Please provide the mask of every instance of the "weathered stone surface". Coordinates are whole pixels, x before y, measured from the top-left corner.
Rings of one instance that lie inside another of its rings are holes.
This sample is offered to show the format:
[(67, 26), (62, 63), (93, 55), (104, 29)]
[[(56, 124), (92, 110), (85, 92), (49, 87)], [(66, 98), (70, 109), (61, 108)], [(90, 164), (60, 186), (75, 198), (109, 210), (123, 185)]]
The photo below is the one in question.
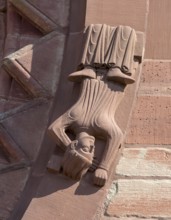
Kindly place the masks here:
[(23, 0), (18, 1), (14, 0), (10, 0), (10, 2), (17, 12), (23, 17), (24, 17), (36, 26), (41, 32), (45, 34), (49, 33), (54, 30), (55, 30), (56, 26), (56, 24), (50, 19), (46, 16), (40, 12), (40, 10), (36, 8), (31, 4), (27, 1)]
[(171, 61), (167, 61), (153, 60), (145, 60), (143, 63), (142, 73), (141, 80), (141, 84), (148, 83), (150, 87), (152, 83), (164, 83), (169, 84), (171, 80), (171, 73), (170, 75), (171, 67)]
[(118, 165), (117, 166), (116, 170), (116, 174), (127, 176), (155, 176), (170, 177), (171, 179), (171, 150), (166, 148), (125, 148), (122, 155)]
[[(6, 56), (14, 52), (20, 48), (28, 44), (33, 43), (34, 43), (42, 36), (39, 31), (24, 19), (16, 13), (14, 9), (11, 5), (12, 4), (8, 4), (7, 16), (6, 21), (6, 36), (4, 48), (4, 56)], [(3, 70), (1, 70), (0, 79), (0, 83), (3, 82), (1, 86), (0, 87), (0, 91), (1, 95), (8, 97), (13, 97), (18, 98), (25, 99), (29, 98), (27, 94), (21, 87), (15, 80), (12, 80), (11, 76), (10, 76)]]
[[(116, 121), (123, 132), (125, 132), (127, 125), (128, 120), (132, 109), (132, 105), (135, 98), (135, 92), (137, 88), (137, 83), (140, 75), (136, 74), (136, 81), (133, 85), (129, 86), (126, 87), (124, 91), (125, 94), (121, 102), (118, 107), (117, 111), (116, 112)], [(138, 73), (139, 69), (138, 71), (135, 73)], [(123, 110), (124, 108), (124, 112)]]
[[(66, 27), (68, 24), (69, 8), (70, 0), (66, 0), (56, 1), (52, 0), (40, 2), (36, 0), (26, 0), (29, 2), (42, 12), (45, 15), (49, 18), (53, 19), (55, 23), (63, 27)], [(59, 13), (56, 13), (57, 12)]]
[(170, 83), (171, 79), (171, 73), (170, 75), (171, 69), (171, 61), (145, 61), (143, 64), (141, 80), (139, 91), (139, 95), (144, 95), (142, 94), (148, 95), (146, 94), (153, 95), (171, 95), (171, 87)]
[[(6, 57), (3, 62), (3, 66), (6, 71), (20, 84), (27, 93), (35, 97), (50, 96), (55, 93), (57, 87), (57, 83), (59, 79), (59, 73), (61, 69), (61, 65), (63, 57), (64, 45), (65, 39), (64, 35), (57, 32), (53, 32), (39, 40), (35, 45), (29, 45)], [(14, 87), (12, 82), (12, 96), (21, 97), (22, 93), (20, 90), (17, 90), (18, 87)], [(56, 44), (56, 47), (52, 46)], [(51, 62), (48, 62), (50, 58)], [(46, 51), (46, 53), (43, 52)]]
[(20, 14), (27, 19), (37, 27), (41, 32), (46, 34), (51, 32), (58, 28), (58, 29), (63, 29), (59, 26), (66, 27), (68, 24), (69, 6), (70, 0), (66, 0), (60, 1), (61, 2), (50, 0), (48, 3), (46, 2), (37, 3), (39, 2), (32, 0), (23, 1), (23, 0), (18, 1), (14, 0), (10, 0), (11, 3), (15, 8), (18, 12)]
[[(0, 175), (0, 186), (1, 184), (0, 191), (0, 195), (1, 199), (0, 206), (0, 219), (3, 220), (9, 219), (10, 215), (10, 214), (13, 210), (16, 204), (19, 199), (26, 182), (28, 177), (28, 172), (29, 170), (25, 168), (26, 169), (21, 169), (11, 172), (5, 173)], [(18, 180), (16, 181), (13, 180)]]
[(171, 125), (170, 120), (171, 122), (171, 116), (170, 111), (171, 105), (171, 101), (170, 97), (160, 96), (139, 96), (134, 109), (130, 125), (128, 134), (126, 139), (126, 143), (130, 143), (130, 144), (134, 143), (145, 144), (170, 144), (171, 142), (171, 134), (170, 136)]
[(149, 11), (147, 27), (146, 47), (145, 58), (154, 59), (170, 59), (171, 57), (171, 49), (170, 51), (171, 44), (170, 37), (170, 33), (168, 30), (170, 29), (171, 13), (170, 14), (171, 6), (171, 1), (169, 0), (163, 0), (165, 1), (159, 0), (150, 0), (149, 3)]
[(47, 168), (49, 172), (56, 173), (60, 172), (61, 167), (62, 157), (61, 157), (57, 155), (52, 155), (47, 165)]
[(93, 0), (95, 1), (88, 0), (87, 3), (86, 24), (86, 25), (93, 24), (91, 23), (97, 24), (104, 23), (115, 26), (118, 25), (126, 25), (130, 26), (136, 30), (139, 31), (145, 31), (146, 16), (147, 10), (147, 2), (149, 1), (143, 0), (122, 0), (118, 1), (104, 0)]
[[(26, 92), (23, 88), (17, 81), (12, 78), (11, 81), (11, 85), (10, 90), (8, 96), (9, 94), (9, 98), (13, 99), (11, 100), (15, 99), (22, 100), (26, 100), (28, 101), (32, 99), (33, 98), (32, 95), (30, 95), (27, 91)], [(7, 75), (7, 72), (6, 73)]]
[(6, 56), (14, 52), (24, 46), (33, 43), (35, 43), (42, 35), (37, 29), (36, 27), (35, 27), (22, 17), (15, 11), (13, 6), (10, 4), (8, 4), (7, 18), (6, 27), (6, 39), (4, 51), (5, 56)]
[[(9, 135), (8, 131), (1, 125), (3, 124), (0, 124), (0, 148), (3, 149), (3, 150), (6, 154), (6, 156), (10, 162), (21, 162), (25, 160), (25, 156), (18, 145), (16, 143), (13, 138)], [(0, 167), (1, 169), (1, 165)]]
[(0, 96), (3, 97), (7, 97), (9, 93), (11, 85), (11, 78), (1, 66), (0, 71)]
[(51, 94), (54, 94), (56, 90), (58, 83), (59, 78), (59, 74), (61, 70), (61, 66), (63, 58), (64, 49), (65, 37), (64, 35), (59, 33), (60, 32), (53, 32), (44, 37), (31, 48), (27, 51), (27, 47), (26, 46), (25, 52), (18, 57), (17, 60), (28, 72), (32, 76), (36, 79), (35, 80), (39, 82), (39, 84), (43, 86), (45, 90)]
[[(3, 125), (16, 142), (27, 156), (30, 160), (32, 160), (36, 158), (38, 153), (44, 136), (48, 121), (48, 116), (50, 107), (50, 103), (37, 103), (35, 106), (26, 108), (28, 110), (26, 111), (22, 111), (14, 114), (13, 116), (6, 119), (2, 122)], [(33, 123), (34, 121), (34, 125), (33, 127)]]
[[(2, 96), (7, 94), (9, 90), (10, 84), (9, 80), (9, 76), (5, 73), (3, 71), (1, 67), (0, 70), (0, 95)], [(0, 28), (1, 32), (0, 37), (0, 61), (3, 57), (4, 53), (4, 48), (5, 32), (5, 15), (4, 13), (0, 13)], [(1, 6), (1, 2), (0, 0), (0, 4)]]
[(4, 113), (7, 112), (8, 112), (12, 109), (14, 110), (16, 108), (20, 106), (24, 103), (26, 103), (22, 100), (17, 100), (13, 101), (13, 100), (0, 99), (0, 117), (3, 117)]
[[(1, 42), (0, 47), (2, 48), (1, 51), (1, 55), (3, 52), (3, 47), (2, 49), (3, 43), (1, 41), (4, 41), (5, 35), (5, 14), (1, 12), (0, 13), (0, 26), (1, 32), (0, 37), (0, 44)], [(0, 58), (2, 58), (1, 56)]]
[(106, 213), (110, 216), (119, 217), (132, 217), (136, 216), (149, 218), (153, 217), (160, 218), (164, 218), (168, 219), (171, 215), (171, 211), (170, 207), (171, 201), (171, 180), (131, 180), (118, 180), (117, 187), (118, 191), (112, 202), (109, 206)]
[(98, 206), (99, 206), (104, 194), (104, 189), (99, 190), (99, 188), (92, 186), (86, 180), (82, 180), (80, 184), (79, 183), (69, 179), (69, 178), (61, 175), (47, 174), (42, 181), (39, 188), (38, 192), (36, 196), (38, 198), (34, 198), (26, 211), (25, 215), (23, 216), (22, 220), (28, 220), (32, 219), (41, 220), (52, 220), (50, 219), (68, 220), (72, 218), (75, 220), (87, 220), (92, 219), (95, 213)]
[[(104, 216), (98, 220), (154, 220), (154, 218), (146, 218), (144, 219), (145, 218), (133, 217), (129, 217), (131, 218), (127, 217), (123, 217), (119, 218), (117, 217)], [(97, 220), (99, 219), (95, 219), (93, 220)], [(168, 218), (166, 219), (167, 220), (168, 220)], [(165, 219), (161, 219), (164, 220), (165, 220)], [(159, 220), (158, 218), (157, 220)]]
[(6, 156), (4, 152), (1, 148), (1, 145), (0, 147), (0, 168), (5, 166), (9, 164), (9, 161), (8, 161)]

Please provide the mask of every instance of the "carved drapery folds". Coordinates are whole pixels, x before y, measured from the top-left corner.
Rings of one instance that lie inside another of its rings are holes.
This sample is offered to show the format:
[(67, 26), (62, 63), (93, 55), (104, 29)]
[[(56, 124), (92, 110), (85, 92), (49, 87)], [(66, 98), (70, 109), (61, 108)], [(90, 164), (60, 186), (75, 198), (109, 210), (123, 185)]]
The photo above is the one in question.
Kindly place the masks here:
[[(103, 24), (104, 25), (97, 24), (99, 25), (91, 25), (87, 28), (86, 33), (86, 40), (83, 54), (80, 66), (81, 69), (88, 67), (110, 69), (110, 70), (107, 74), (107, 80), (117, 81), (121, 82), (125, 84), (129, 84), (134, 82), (134, 59), (135, 51), (136, 35), (135, 30), (127, 26), (123, 26), (113, 27)], [(77, 72), (70, 75), (69, 79), (73, 81), (78, 81), (83, 72)], [(87, 72), (87, 77), (96, 78), (96, 74), (92, 72), (88, 71), (83, 73), (86, 74)]]
[[(55, 121), (49, 128), (49, 134), (65, 152), (63, 160), (61, 164), (61, 169), (65, 175), (69, 176), (74, 179), (80, 179), (90, 167), (95, 167), (94, 180), (94, 185), (103, 186), (108, 178), (108, 174), (110, 167), (113, 162), (116, 153), (123, 140), (123, 135), (121, 130), (115, 120), (115, 113), (124, 95), (124, 89), (127, 84), (135, 83), (134, 75), (139, 62), (136, 58), (136, 55), (138, 57), (136, 50), (137, 38), (136, 32), (130, 27), (124, 26), (112, 27), (108, 25), (96, 24), (98, 25), (90, 25), (85, 31), (85, 38), (82, 56), (80, 65), (78, 67), (78, 71), (70, 74), (68, 78), (72, 81), (81, 83), (81, 90), (79, 99), (70, 109)], [(95, 152), (94, 148), (98, 148), (95, 143), (96, 138), (100, 138), (104, 139), (106, 143), (101, 160), (102, 161), (94, 162), (93, 157), (95, 156)], [(66, 133), (67, 128), (75, 135), (75, 140), (70, 140)]]

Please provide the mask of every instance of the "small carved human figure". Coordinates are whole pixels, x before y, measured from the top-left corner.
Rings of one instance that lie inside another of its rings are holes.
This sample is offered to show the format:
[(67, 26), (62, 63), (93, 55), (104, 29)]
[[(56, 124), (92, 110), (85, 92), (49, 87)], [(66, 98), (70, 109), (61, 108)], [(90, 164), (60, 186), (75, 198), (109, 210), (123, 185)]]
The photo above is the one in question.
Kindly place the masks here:
[[(105, 149), (104, 147), (102, 158), (97, 167), (94, 174), (94, 185), (103, 186), (108, 178), (108, 173), (112, 163), (115, 158), (115, 154), (122, 141), (123, 135), (115, 120), (115, 113), (118, 106), (124, 95), (124, 88), (126, 85), (134, 82), (134, 77), (133, 77), (136, 67), (136, 63), (134, 60), (134, 52), (136, 40), (136, 34), (133, 28), (121, 26), (115, 28), (107, 25), (98, 25), (91, 25), (87, 28), (85, 36), (86, 36), (85, 46), (81, 63), (79, 67), (81, 70), (73, 73), (69, 75), (69, 80), (81, 83), (81, 92), (78, 101), (66, 112), (55, 121), (53, 123), (49, 128), (49, 133), (59, 146), (63, 148), (65, 152), (61, 166), (64, 174), (74, 179), (80, 179), (83, 174), (85, 174), (93, 162), (94, 153), (95, 143), (95, 138), (101, 138), (105, 140), (106, 144)], [(75, 135), (77, 140), (71, 141), (65, 131), (69, 128)]]

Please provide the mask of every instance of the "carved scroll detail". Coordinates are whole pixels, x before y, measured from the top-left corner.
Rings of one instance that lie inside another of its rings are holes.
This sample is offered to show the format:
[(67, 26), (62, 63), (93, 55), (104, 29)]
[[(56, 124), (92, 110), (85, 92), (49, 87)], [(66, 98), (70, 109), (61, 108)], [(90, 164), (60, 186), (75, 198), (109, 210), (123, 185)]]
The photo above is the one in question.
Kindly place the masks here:
[[(52, 124), (49, 128), (49, 134), (65, 152), (63, 162), (61, 166), (65, 175), (69, 176), (72, 178), (80, 178), (87, 170), (93, 164), (94, 150), (90, 150), (94, 145), (95, 138), (101, 138), (105, 140), (106, 144), (101, 161), (96, 165), (96, 169), (94, 175), (94, 185), (103, 186), (108, 178), (108, 172), (118, 149), (122, 142), (123, 136), (122, 132), (115, 120), (115, 113), (124, 95), (124, 89), (127, 84), (135, 83), (134, 75), (139, 62), (136, 61), (135, 47), (137, 39), (135, 30), (126, 26), (111, 27), (107, 25), (99, 25), (90, 25), (85, 32), (85, 44), (81, 62), (78, 68), (80, 71), (69, 74), (69, 80), (76, 82), (80, 82), (82, 86), (80, 96), (77, 102), (65, 113)], [(68, 127), (75, 135), (77, 139), (73, 142), (71, 141), (65, 132)], [(87, 154), (81, 155), (80, 153), (87, 149)], [(86, 136), (86, 142), (82, 141), (82, 136)], [(79, 142), (78, 146), (73, 144)], [(94, 136), (93, 144), (91, 141)]]

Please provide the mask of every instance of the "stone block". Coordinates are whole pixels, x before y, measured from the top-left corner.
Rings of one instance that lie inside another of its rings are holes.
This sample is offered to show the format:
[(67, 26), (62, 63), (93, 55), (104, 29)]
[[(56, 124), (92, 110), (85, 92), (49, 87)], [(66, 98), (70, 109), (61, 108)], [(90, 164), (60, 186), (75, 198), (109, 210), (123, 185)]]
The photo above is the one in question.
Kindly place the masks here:
[(16, 12), (14, 8), (9, 2), (9, 0), (7, 6), (8, 9), (6, 17), (6, 29), (7, 34), (19, 34), (20, 28), (22, 21), (22, 17), (17, 13)]
[(169, 96), (139, 96), (135, 106), (134, 109), (132, 117), (130, 123), (128, 134), (126, 139), (126, 143), (131, 144), (153, 144), (157, 145), (164, 144), (168, 144), (168, 146), (171, 142), (170, 129), (171, 131), (171, 122), (170, 124), (171, 118), (170, 110), (171, 106), (171, 100)]
[(41, 3), (34, 0), (30, 0), (24, 1), (23, 0), (19, 1), (13, 0), (9, 0), (18, 12), (20, 14), (23, 16), (36, 26), (41, 32), (46, 34), (51, 32), (58, 28), (62, 30), (62, 28), (67, 26), (68, 24), (69, 9), (69, 5), (70, 1), (69, 0), (55, 1), (51, 0), (47, 2), (41, 2)]
[(8, 118), (4, 119), (2, 123), (4, 127), (15, 141), (16, 143), (26, 155), (30, 160), (34, 160), (36, 158), (40, 148), (47, 126), (50, 107), (50, 103), (36, 102), (31, 105), (30, 104), (25, 106), (25, 108), (21, 108), (19, 112), (14, 112), (11, 117), (6, 117)]
[(43, 36), (43, 35), (36, 27), (32, 25), (29, 21), (22, 17), (21, 19), (20, 28), (20, 33), (23, 38), (30, 37), (38, 39), (39, 38)]
[(171, 78), (171, 73), (170, 75), (171, 69), (171, 61), (144, 61), (142, 70), (141, 81), (139, 91), (139, 95), (147, 94), (152, 95), (171, 95), (171, 84), (170, 86)]
[[(4, 40), (5, 36), (5, 29), (6, 31), (5, 26), (5, 14), (1, 12), (0, 13), (0, 30), (1, 28), (0, 40)], [(0, 46), (2, 47), (2, 42)]]
[[(63, 56), (64, 49), (65, 37), (64, 35), (57, 32), (53, 32), (43, 38), (36, 44), (35, 45), (32, 50), (30, 50), (25, 54), (24, 54), (17, 59), (18, 62), (25, 67), (25, 68), (30, 74), (32, 76), (51, 94), (55, 94), (58, 83), (61, 67)], [(32, 60), (32, 62), (28, 62), (28, 58)], [(30, 67), (31, 64), (31, 69)]]
[[(117, 217), (104, 216), (98, 220), (154, 220), (154, 218), (147, 218), (143, 219), (145, 218), (133, 217), (123, 217), (119, 218)], [(165, 219), (162, 219), (162, 220), (166, 220)], [(97, 219), (92, 219), (95, 220)], [(166, 219), (167, 220), (168, 220), (170, 219)]]
[(1, 66), (0, 71), (0, 96), (3, 97), (8, 97), (8, 95), (10, 91), (12, 78), (11, 77), (7, 72), (6, 74), (6, 72)]
[[(22, 151), (21, 151), (19, 147), (15, 142), (14, 140), (4, 128), (0, 123), (0, 148), (3, 149), (3, 150), (6, 154), (6, 156), (10, 162), (21, 162), (25, 160), (25, 156)], [(1, 170), (1, 165), (0, 168)]]
[(10, 4), (8, 4), (7, 18), (6, 27), (7, 30), (6, 31), (7, 36), (6, 37), (6, 41), (4, 51), (5, 56), (6, 56), (14, 52), (24, 46), (30, 44), (35, 43), (41, 36), (42, 38), (42, 33), (28, 21), (20, 16), (14, 9), (14, 7)]
[(32, 37), (30, 36), (37, 38), (42, 36), (42, 33), (27, 20), (19, 15), (16, 11), (14, 7), (10, 4), (8, 4), (7, 21), (7, 34), (11, 34), (17, 36), (15, 35), (27, 36)]
[(149, 86), (153, 83), (163, 83), (170, 84), (171, 78), (171, 73), (170, 75), (171, 69), (171, 61), (167, 61), (153, 60), (144, 60), (142, 69), (141, 84), (148, 83), (149, 85)]
[(47, 165), (47, 168), (49, 172), (55, 173), (59, 173), (61, 168), (62, 157), (61, 157), (57, 155), (55, 155), (53, 154), (50, 159)]
[[(83, 0), (73, 0), (75, 1), (70, 1), (70, 13), (71, 11), (69, 18), (70, 21), (72, 21), (69, 25), (70, 28), (69, 29), (70, 33), (74, 33), (76, 34), (81, 33), (84, 29), (85, 24), (86, 8), (87, 1)], [(77, 13), (80, 12), (82, 13)]]
[(147, 2), (149, 1), (143, 0), (122, 0), (118, 1), (104, 0), (93, 0), (95, 1), (88, 0), (87, 3), (86, 24), (87, 25), (89, 25), (93, 23), (96, 24), (105, 23), (112, 26), (123, 25), (131, 26), (133, 28), (138, 31), (142, 31), (143, 32), (145, 31), (146, 17), (148, 7)]
[(145, 58), (152, 59), (170, 59), (171, 57), (171, 49), (170, 51), (171, 45), (170, 34), (169, 30), (171, 25), (171, 12), (170, 14), (171, 8), (171, 1), (169, 0), (150, 0), (149, 3), (149, 10), (147, 27), (146, 42)]
[(14, 79), (12, 79), (10, 90), (9, 95), (8, 93), (8, 97), (12, 100), (15, 99), (28, 101), (32, 99), (34, 97), (22, 88), (24, 87), (22, 86)]
[(4, 99), (0, 99), (0, 117), (2, 117), (2, 115), (6, 112), (8, 112), (12, 109), (14, 109), (22, 105), (24, 103), (23, 99), (22, 101), (17, 100), (13, 101), (9, 100), (11, 101)]
[(41, 220), (52, 220), (50, 219), (58, 220), (56, 219), (63, 220), (68, 220), (74, 217), (74, 220), (86, 220), (93, 219), (94, 214), (96, 213), (97, 207), (99, 207), (102, 201), (105, 191), (104, 189), (100, 189), (96, 187), (91, 185), (87, 182), (86, 178), (79, 183), (66, 177), (62, 175), (46, 174), (43, 179), (40, 185), (37, 193), (36, 198), (33, 199), (25, 213), (22, 220), (28, 220), (32, 219)]
[[(53, 20), (58, 25), (63, 26), (61, 27), (66, 27), (68, 24), (69, 8), (70, 4), (70, 0), (65, 0), (57, 1), (51, 0), (42, 2), (42, 1), (40, 2), (36, 0), (26, 0), (33, 5), (40, 11), (45, 15)], [(59, 13), (56, 13), (57, 12)]]
[[(3, 67), (23, 88), (25, 90), (30, 94), (35, 97), (46, 96), (50, 96), (54, 94), (56, 90), (63, 57), (65, 37), (64, 35), (57, 32), (53, 32), (39, 40), (35, 45), (29, 45), (14, 53), (5, 58), (3, 62)], [(10, 95), (17, 96), (16, 90)], [(20, 98), (20, 89), (18, 95)]]
[(10, 215), (17, 203), (21, 195), (28, 177), (28, 173), (29, 169), (25, 168), (26, 169), (21, 169), (11, 172), (5, 173), (0, 175), (0, 186), (1, 184), (0, 193), (1, 200), (0, 205), (0, 211), (1, 209), (0, 215), (0, 219), (4, 220), (9, 219)]
[[(0, 37), (0, 61), (2, 60), (4, 53), (4, 47), (5, 31), (6, 31), (5, 24), (5, 14), (0, 12), (0, 28), (1, 32)], [(2, 68), (0, 68), (0, 96), (2, 96), (8, 93), (8, 86), (9, 80), (9, 76), (7, 76), (7, 74), (3, 72)], [(0, 1), (0, 7), (1, 9), (1, 5), (2, 1)]]
[(122, 217), (133, 217), (138, 216), (136, 217), (151, 218), (164, 218), (169, 219), (171, 216), (171, 211), (170, 207), (171, 201), (171, 180), (136, 180), (130, 179), (132, 180), (127, 180), (121, 179), (123, 180), (118, 180), (117, 185), (118, 192), (113, 199), (106, 212), (106, 214), (110, 216), (119, 217), (122, 219)]
[(120, 160), (118, 165), (117, 166), (116, 170), (116, 174), (126, 176), (136, 176), (141, 177), (146, 176), (152, 177), (150, 176), (157, 177), (167, 177), (171, 178), (171, 149), (163, 148), (159, 148), (150, 147), (146, 148), (126, 148), (124, 149)]

